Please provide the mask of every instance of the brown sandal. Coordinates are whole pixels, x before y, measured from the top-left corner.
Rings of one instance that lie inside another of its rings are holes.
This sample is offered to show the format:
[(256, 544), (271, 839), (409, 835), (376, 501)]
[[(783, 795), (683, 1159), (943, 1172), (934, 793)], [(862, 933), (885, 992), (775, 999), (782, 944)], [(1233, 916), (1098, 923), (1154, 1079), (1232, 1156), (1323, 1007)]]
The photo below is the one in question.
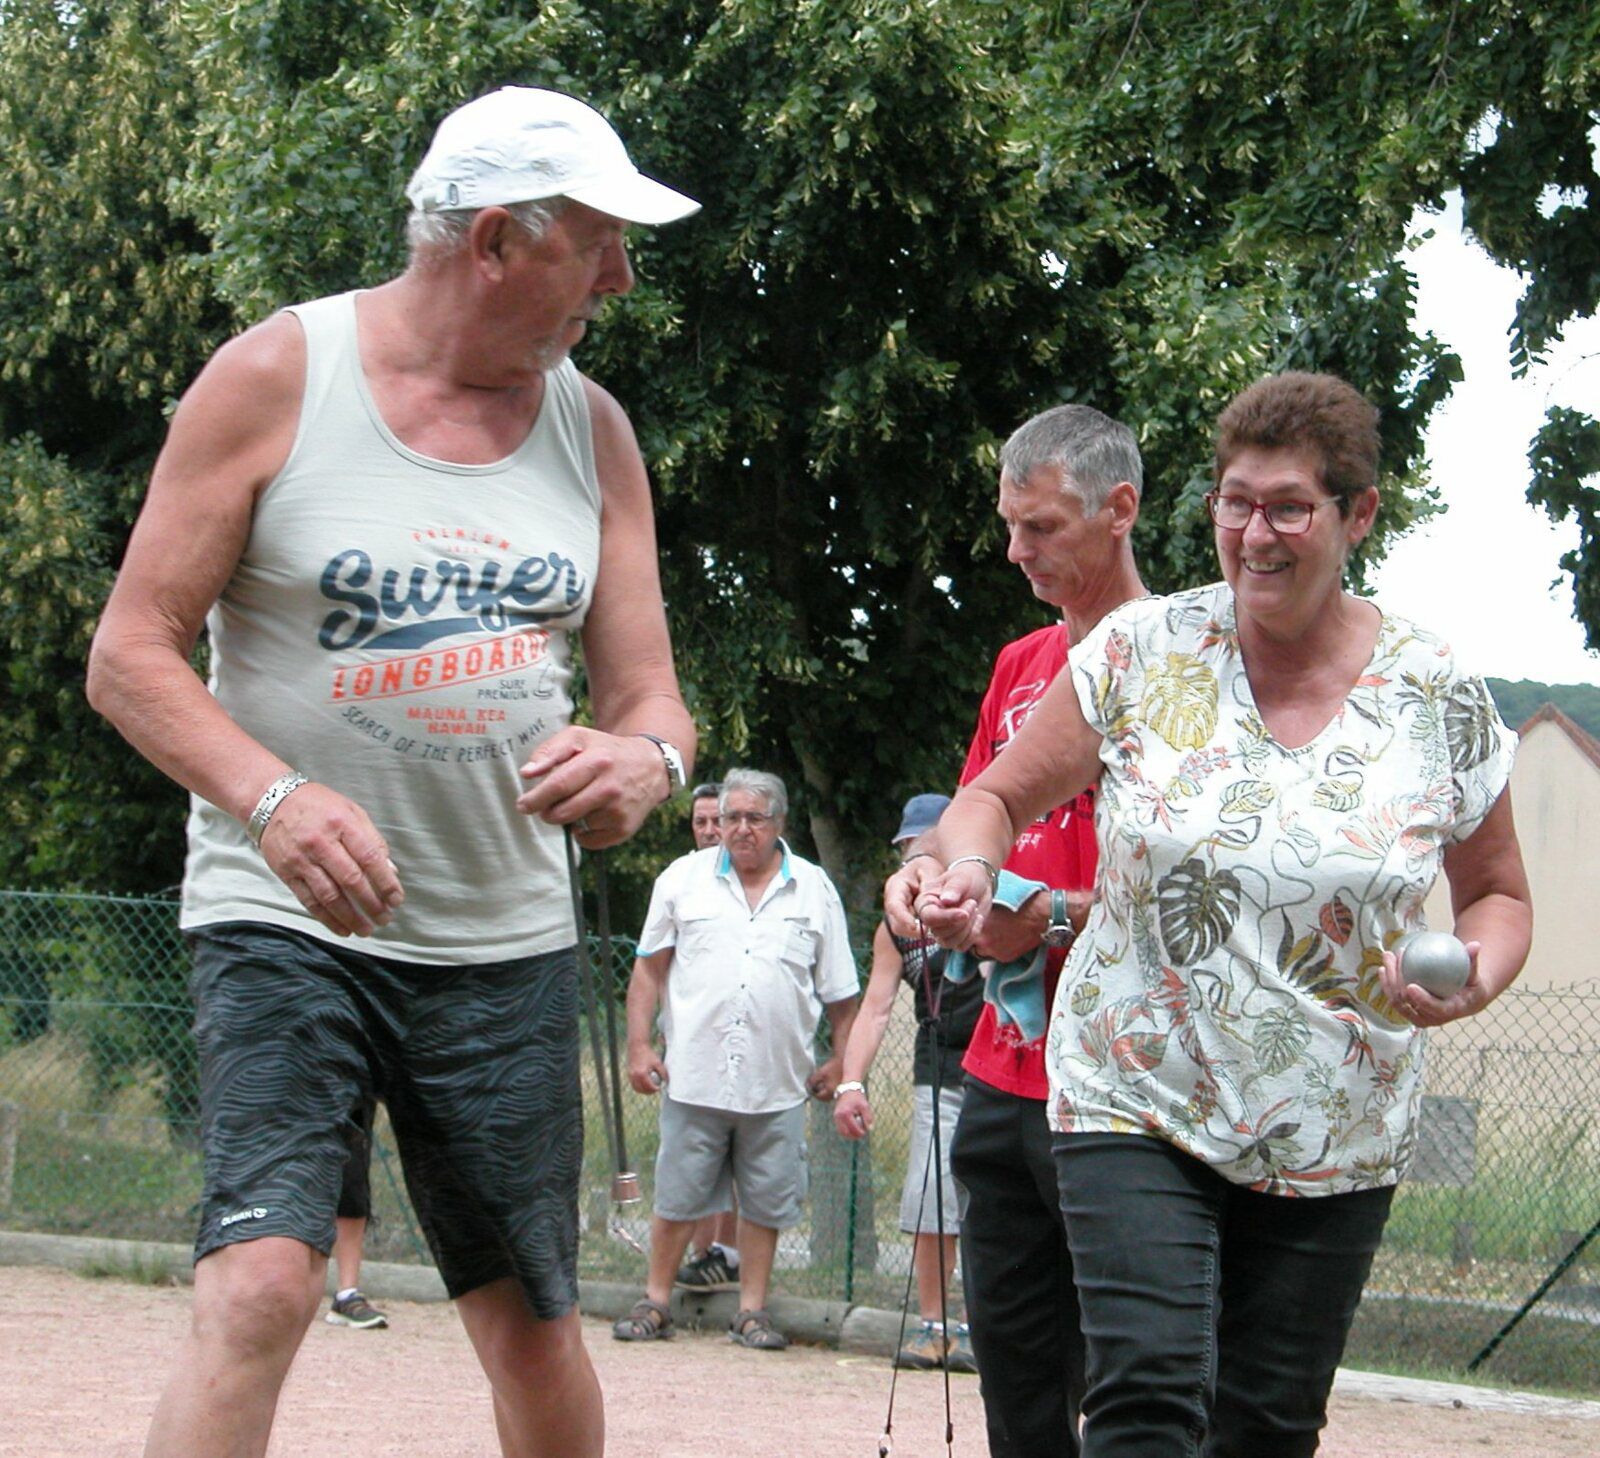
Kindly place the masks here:
[(734, 1319), (729, 1329), (729, 1339), (747, 1348), (769, 1350), (780, 1350), (787, 1347), (788, 1339), (773, 1326), (770, 1313), (764, 1308), (741, 1310)]
[(629, 1315), (616, 1321), (613, 1326), (613, 1338), (622, 1341), (645, 1341), (670, 1339), (675, 1332), (669, 1308), (646, 1298), (642, 1298), (634, 1304)]

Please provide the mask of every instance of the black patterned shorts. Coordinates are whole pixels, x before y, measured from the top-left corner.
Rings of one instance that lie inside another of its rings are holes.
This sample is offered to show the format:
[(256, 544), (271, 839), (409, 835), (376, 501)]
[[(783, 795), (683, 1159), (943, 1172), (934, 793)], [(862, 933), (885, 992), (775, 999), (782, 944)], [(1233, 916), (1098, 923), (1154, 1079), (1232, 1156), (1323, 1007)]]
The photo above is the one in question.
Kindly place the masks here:
[(226, 923), (193, 932), (205, 1182), (196, 1259), (230, 1243), (286, 1235), (325, 1253), (331, 1249), (353, 1111), (376, 1096), (386, 1103), (413, 1207), (452, 1299), (504, 1276), (518, 1280), (536, 1316), (549, 1321), (566, 1313), (577, 1301), (578, 1183), (583, 1149), (573, 949), (502, 962), (446, 967), (399, 962), (261, 923)]
[(371, 1220), (370, 1166), (372, 1147), (372, 1132), (375, 1116), (375, 1098), (360, 1102), (345, 1122), (343, 1132), (346, 1154), (335, 1213), (339, 1219)]

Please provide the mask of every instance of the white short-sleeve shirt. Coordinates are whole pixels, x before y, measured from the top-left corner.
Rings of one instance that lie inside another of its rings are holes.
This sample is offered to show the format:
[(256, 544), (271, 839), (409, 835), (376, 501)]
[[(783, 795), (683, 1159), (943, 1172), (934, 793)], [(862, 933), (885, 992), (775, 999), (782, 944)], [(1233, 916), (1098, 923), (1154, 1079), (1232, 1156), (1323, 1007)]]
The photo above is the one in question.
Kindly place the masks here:
[(1152, 1133), (1196, 1155), (1230, 1180), (1272, 1193), (1313, 1195), (1396, 1183), (1410, 1157), (1426, 1039), (1385, 1000), (1380, 983), (1381, 951), (1418, 927), (1446, 845), (1475, 831), (1507, 784), (1516, 745), (1480, 679), (1462, 674), (1445, 642), (1385, 613), (1370, 663), (1328, 725), (1306, 746), (1289, 750), (1275, 742), (1257, 710), (1239, 648), (1231, 589), (1221, 584), (1119, 607), (1070, 652), (1069, 669), (1085, 719), (1104, 735), (1097, 828), (1101, 860), (1096, 902), (1060, 981), (1047, 1042), (1051, 1127), (1064, 1131)]
[(813, 1042), (823, 1006), (854, 996), (860, 986), (840, 897), (824, 871), (780, 842), (781, 864), (753, 911), (724, 848), (715, 846), (686, 855), (667, 866), (655, 883), (638, 948), (640, 957), (673, 948), (661, 1019), (666, 1044), (667, 1094), (676, 1101), (741, 1113), (765, 1113), (793, 1107), (807, 1098), (806, 1081), (814, 1070)]

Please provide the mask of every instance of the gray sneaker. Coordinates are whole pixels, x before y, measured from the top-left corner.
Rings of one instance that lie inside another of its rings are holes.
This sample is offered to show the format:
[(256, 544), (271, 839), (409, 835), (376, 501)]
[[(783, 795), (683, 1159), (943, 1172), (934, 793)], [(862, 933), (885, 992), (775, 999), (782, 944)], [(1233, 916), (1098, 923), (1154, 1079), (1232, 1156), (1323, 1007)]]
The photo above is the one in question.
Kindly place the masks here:
[(388, 1324), (386, 1316), (370, 1304), (358, 1288), (342, 1300), (336, 1298), (324, 1320), (329, 1324), (346, 1326), (358, 1329), (386, 1328)]

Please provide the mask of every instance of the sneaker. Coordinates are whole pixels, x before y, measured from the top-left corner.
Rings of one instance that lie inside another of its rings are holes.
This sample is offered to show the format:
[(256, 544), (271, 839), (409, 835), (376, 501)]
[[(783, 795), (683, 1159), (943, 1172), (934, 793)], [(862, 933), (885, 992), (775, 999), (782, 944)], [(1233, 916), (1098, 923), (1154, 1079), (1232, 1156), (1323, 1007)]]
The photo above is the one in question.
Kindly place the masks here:
[(918, 1332), (901, 1347), (897, 1359), (897, 1365), (918, 1370), (936, 1370), (944, 1364), (950, 1345), (939, 1323), (924, 1319)]
[(971, 1344), (970, 1327), (966, 1322), (955, 1325), (954, 1336), (950, 1339), (946, 1356), (946, 1365), (951, 1372), (976, 1373), (978, 1369)]
[(739, 1289), (738, 1268), (729, 1265), (721, 1249), (715, 1246), (678, 1269), (675, 1286), (699, 1292), (734, 1291)]
[(370, 1304), (359, 1288), (343, 1299), (335, 1299), (324, 1320), (329, 1324), (341, 1325), (359, 1329), (386, 1328), (388, 1324), (386, 1316)]

